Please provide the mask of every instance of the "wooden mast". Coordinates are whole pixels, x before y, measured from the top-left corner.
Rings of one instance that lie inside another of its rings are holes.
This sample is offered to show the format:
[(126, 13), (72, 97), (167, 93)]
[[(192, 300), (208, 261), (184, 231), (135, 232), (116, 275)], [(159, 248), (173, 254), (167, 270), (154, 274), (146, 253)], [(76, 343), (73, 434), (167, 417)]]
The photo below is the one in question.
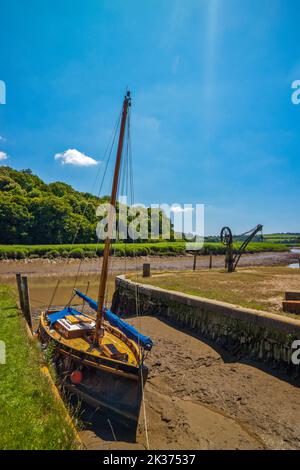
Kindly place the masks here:
[(130, 92), (128, 92), (124, 98), (118, 145), (116, 159), (110, 202), (110, 208), (108, 218), (108, 227), (103, 256), (103, 260), (98, 295), (98, 306), (95, 333), (95, 338), (94, 342), (97, 343), (103, 337), (104, 331), (102, 326), (103, 318), (103, 311), (105, 294), (107, 281), (109, 256), (111, 241), (114, 218), (115, 213), (116, 201), (118, 186), (121, 161), (124, 139), (128, 109), (131, 104)]

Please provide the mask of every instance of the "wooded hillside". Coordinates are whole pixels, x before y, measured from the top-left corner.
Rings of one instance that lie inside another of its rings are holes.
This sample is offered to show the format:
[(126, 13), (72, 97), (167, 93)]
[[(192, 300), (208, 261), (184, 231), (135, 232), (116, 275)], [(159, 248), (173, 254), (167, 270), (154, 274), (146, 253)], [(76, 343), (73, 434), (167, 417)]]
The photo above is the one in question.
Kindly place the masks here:
[[(109, 196), (99, 198), (91, 194), (77, 191), (67, 184), (62, 182), (56, 182), (49, 184), (44, 183), (38, 176), (32, 174), (31, 170), (18, 171), (4, 165), (0, 170), (0, 244), (65, 244), (72, 243), (76, 234), (76, 243), (93, 243), (97, 242), (96, 227), (99, 220), (96, 216), (96, 209), (99, 205), (109, 201)], [(160, 224), (165, 215), (159, 214)], [(147, 214), (150, 216), (150, 209)]]

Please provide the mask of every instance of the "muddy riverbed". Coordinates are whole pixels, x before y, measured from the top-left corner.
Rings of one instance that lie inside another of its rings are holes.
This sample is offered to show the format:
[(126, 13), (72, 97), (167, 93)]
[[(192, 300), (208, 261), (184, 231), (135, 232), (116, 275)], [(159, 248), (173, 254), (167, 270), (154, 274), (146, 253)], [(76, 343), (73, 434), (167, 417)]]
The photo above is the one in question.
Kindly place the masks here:
[[(143, 317), (133, 322), (140, 330), (153, 338), (156, 344), (146, 360), (151, 370), (145, 391), (145, 409), (150, 449), (300, 449), (300, 385), (284, 375), (277, 375), (275, 371), (264, 369), (261, 364), (239, 360), (228, 353), (202, 338), (195, 338), (156, 318), (150, 317)], [(111, 422), (99, 409), (96, 413), (91, 410), (84, 417), (90, 424), (80, 435), (89, 449), (146, 449), (145, 417), (142, 410), (136, 444), (118, 425)]]

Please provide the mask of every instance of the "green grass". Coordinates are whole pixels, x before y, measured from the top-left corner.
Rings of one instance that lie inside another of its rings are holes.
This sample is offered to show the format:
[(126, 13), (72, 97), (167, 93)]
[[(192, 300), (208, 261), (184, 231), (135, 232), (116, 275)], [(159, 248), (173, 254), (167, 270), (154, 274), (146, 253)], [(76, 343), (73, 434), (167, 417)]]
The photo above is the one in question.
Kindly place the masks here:
[(0, 364), (0, 382), (1, 392), (0, 401), (1, 405), (0, 434), (0, 450), (7, 450), (42, 450), (46, 449), (53, 450), (76, 449), (74, 431), (66, 422), (62, 404), (55, 399), (51, 391), (48, 380), (40, 371), (40, 355), (37, 345), (30, 340), (25, 330), (23, 320), (19, 317), (12, 291), (6, 286), (0, 285), (0, 339), (6, 343), (6, 364)]
[[(57, 257), (72, 257), (76, 258), (87, 257), (102, 256), (104, 247), (104, 244), (82, 244), (68, 245), (0, 245), (0, 259), (18, 259), (44, 257), (54, 258)], [(141, 243), (134, 243), (130, 244), (118, 243), (112, 245), (112, 252), (117, 256), (145, 256), (149, 255), (168, 256), (185, 255), (186, 243), (181, 241), (171, 242)], [(253, 242), (248, 245), (246, 253), (254, 253), (270, 251), (286, 251), (289, 249), (286, 245), (277, 243)], [(214, 242), (206, 242), (201, 252), (203, 255), (211, 253), (215, 254), (225, 254), (225, 247), (222, 243)], [(239, 247), (241, 243), (234, 243), (234, 250)]]

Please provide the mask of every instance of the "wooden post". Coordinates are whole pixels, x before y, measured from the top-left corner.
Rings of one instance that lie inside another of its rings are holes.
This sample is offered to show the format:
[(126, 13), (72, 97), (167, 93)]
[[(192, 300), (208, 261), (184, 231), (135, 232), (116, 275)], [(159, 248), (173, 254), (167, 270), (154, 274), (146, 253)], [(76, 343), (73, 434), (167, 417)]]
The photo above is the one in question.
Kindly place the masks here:
[(299, 260), (299, 269), (300, 267), (300, 256), (298, 262)]
[(193, 267), (193, 271), (197, 270), (196, 269), (197, 259), (197, 253), (194, 254)]
[(21, 274), (19, 273), (16, 274), (16, 279), (18, 291), (19, 299), (20, 308), (23, 315), (24, 315), (24, 303), (22, 287), (22, 283)]
[(227, 246), (226, 252), (225, 269), (227, 268), (227, 270), (229, 273), (233, 272), (234, 268), (233, 265), (233, 248), (232, 243), (229, 243)]
[(27, 276), (22, 276), (21, 279), (21, 286), (23, 295), (24, 309), (24, 315), (29, 326), (32, 331), (32, 320), (31, 315), (30, 300)]
[(151, 268), (150, 263), (144, 263), (143, 266), (143, 277), (150, 277), (151, 275)]
[(210, 256), (209, 261), (209, 269), (212, 269), (212, 252), (210, 252), (209, 255)]

